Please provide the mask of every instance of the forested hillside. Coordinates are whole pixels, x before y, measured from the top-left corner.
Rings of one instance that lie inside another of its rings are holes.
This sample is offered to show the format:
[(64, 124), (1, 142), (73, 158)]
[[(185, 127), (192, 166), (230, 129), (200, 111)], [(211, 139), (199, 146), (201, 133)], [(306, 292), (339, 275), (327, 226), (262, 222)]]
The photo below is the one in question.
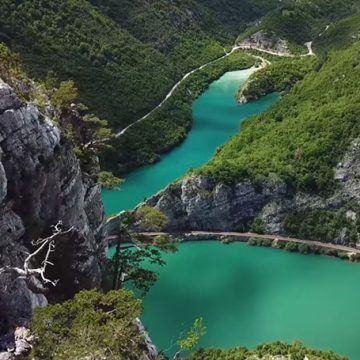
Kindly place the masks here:
[[(27, 70), (32, 76), (44, 78), (49, 70), (54, 71), (62, 80), (71, 79), (75, 81), (85, 102), (101, 116), (107, 118), (114, 128), (121, 128), (135, 120), (155, 106), (178, 79), (187, 71), (214, 58), (221, 56), (225, 45), (233, 43), (237, 29), (231, 32), (225, 18), (221, 16), (222, 11), (232, 13), (235, 1), (225, 5), (215, 1), (211, 1), (211, 10), (207, 9), (206, 4), (194, 0), (169, 2), (159, 0), (150, 2), (142, 0), (132, 1), (120, 0), (104, 1), (68, 0), (57, 2), (46, 0), (32, 0), (18, 1), (3, 0), (0, 5), (0, 40), (10, 45), (13, 50), (21, 54)], [(253, 10), (249, 9), (239, 18), (242, 13), (237, 4), (236, 8), (238, 21), (242, 24), (264, 14), (269, 5), (262, 10), (260, 5)]]
[(303, 344), (296, 342), (292, 345), (280, 342), (276, 342), (269, 344), (261, 345), (254, 349), (249, 349), (242, 347), (228, 350), (218, 349), (201, 349), (188, 357), (189, 360), (241, 360), (264, 359), (295, 360), (302, 360), (306, 359), (313, 360), (345, 360), (348, 358), (337, 355), (333, 352), (329, 351), (329, 352), (315, 350), (306, 348)]
[(241, 132), (221, 149), (210, 163), (199, 171), (227, 183), (234, 183), (244, 178), (249, 178), (256, 182), (262, 178), (274, 174), (296, 189), (309, 192), (326, 193), (333, 191), (336, 185), (333, 168), (342, 157), (350, 145), (352, 140), (360, 134), (359, 122), (358, 120), (360, 97), (357, 86), (360, 80), (360, 44), (358, 43), (344, 51), (335, 51), (330, 54), (329, 59), (320, 70), (315, 65), (315, 70), (310, 74), (276, 105), (269, 111), (260, 116), (248, 120), (243, 123)]
[(360, 36), (360, 11), (358, 11), (350, 16), (340, 20), (336, 22), (329, 23), (327, 27), (321, 32), (314, 42), (314, 47), (317, 53), (318, 53), (324, 58), (327, 52), (334, 48), (344, 48), (355, 42), (359, 40)]
[(85, 103), (92, 109), (96, 109), (97, 114), (110, 120), (114, 127), (122, 127), (158, 103), (167, 89), (171, 87), (177, 75), (173, 65), (160, 53), (152, 48), (141, 43), (99, 12), (85, 0), (68, 0), (56, 2), (49, 0), (29, 0), (21, 1), (3, 0), (0, 5), (0, 39), (11, 46), (14, 51), (20, 53), (27, 72), (34, 77), (45, 78), (49, 70), (53, 70), (63, 80), (71, 79), (75, 81)]
[(285, 0), (275, 9), (269, 12), (256, 27), (249, 29), (250, 33), (260, 29), (264, 29), (275, 33), (279, 36), (299, 45), (303, 45), (304, 42), (309, 41), (317, 37), (320, 33), (324, 31), (325, 27), (330, 24), (355, 12), (358, 7), (360, 2), (357, 0), (303, 0), (297, 1), (289, 0)]

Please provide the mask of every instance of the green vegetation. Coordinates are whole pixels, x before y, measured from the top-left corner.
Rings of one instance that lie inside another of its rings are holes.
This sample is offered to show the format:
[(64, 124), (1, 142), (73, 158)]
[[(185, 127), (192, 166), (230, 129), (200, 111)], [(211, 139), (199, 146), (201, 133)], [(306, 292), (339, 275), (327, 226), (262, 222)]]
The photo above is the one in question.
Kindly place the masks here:
[(86, 0), (68, 0), (57, 2), (46, 0), (33, 0), (19, 1), (3, 0), (0, 6), (0, 39), (10, 45), (16, 52), (20, 53), (27, 71), (33, 77), (45, 78), (49, 70), (54, 71), (61, 80), (73, 79), (78, 86), (81, 98), (97, 115), (108, 119), (114, 127), (124, 126), (147, 111), (159, 102), (178, 76), (172, 64), (167, 61), (166, 57), (150, 47), (143, 44), (102, 14)]
[[(108, 119), (111, 128), (118, 130), (135, 121), (158, 104), (177, 80), (186, 72), (223, 54), (223, 48), (232, 44), (236, 35), (249, 21), (253, 21), (277, 5), (277, 1), (249, 0), (240, 4), (235, 0), (229, 0), (225, 3), (220, 0), (205, 1), (201, 0), (174, 1), (118, 0), (67, 0), (55, 3), (49, 0), (32, 0), (18, 1), (4, 0), (0, 6), (0, 39), (21, 55), (28, 73), (33, 77), (45, 79), (49, 71), (64, 81), (73, 80), (79, 90), (80, 98), (98, 117)], [(119, 161), (118, 172), (157, 160), (160, 153), (168, 150), (183, 140), (191, 122), (189, 114), (178, 117), (177, 111), (160, 114), (160, 123), (155, 117), (149, 129), (142, 127), (130, 133), (125, 141), (116, 142), (116, 151), (105, 162), (108, 168), (114, 168)], [(153, 133), (164, 138), (164, 144), (159, 144)]]
[(136, 212), (136, 221), (139, 221), (141, 223), (141, 227), (145, 230), (150, 231), (162, 231), (167, 222), (167, 218), (162, 212), (155, 208), (148, 206), (141, 206)]
[(89, 0), (105, 14), (113, 19), (122, 27), (128, 30), (134, 37), (168, 55), (175, 60), (179, 67), (190, 66), (194, 67), (210, 57), (208, 51), (219, 49), (219, 44), (216, 40), (226, 44), (232, 44), (235, 37), (242, 31), (248, 22), (258, 19), (271, 9), (275, 8), (279, 2), (275, 0), (248, 0), (239, 2), (238, 0), (175, 0), (170, 2), (163, 0), (154, 0), (150, 2), (145, 0)]
[(270, 356), (286, 356), (290, 360), (302, 360), (306, 357), (310, 360), (345, 360), (348, 358), (337, 355), (332, 352), (324, 352), (306, 348), (302, 343), (296, 342), (292, 345), (281, 342), (274, 342), (274, 343), (262, 345), (253, 350), (242, 347), (229, 350), (215, 349), (201, 349), (192, 354), (188, 358), (188, 360), (241, 360), (264, 359), (270, 358)]
[(110, 172), (106, 171), (102, 171), (98, 173), (98, 182), (105, 188), (114, 190), (118, 189), (121, 184), (124, 180), (119, 178), (115, 176)]
[(36, 309), (31, 325), (31, 329), (35, 336), (35, 343), (32, 351), (31, 358), (45, 360), (59, 360), (78, 359), (86, 357), (100, 359), (104, 357), (109, 360), (122, 359), (128, 359), (135, 360), (140, 358), (143, 351), (144, 341), (138, 330), (134, 321), (139, 317), (142, 311), (141, 301), (135, 298), (129, 290), (113, 291), (104, 294), (94, 291), (83, 291), (77, 294), (74, 299), (58, 304)]
[(262, 180), (269, 177), (281, 179), (292, 189), (312, 193), (329, 194), (337, 187), (333, 169), (341, 159), (353, 140), (360, 132), (358, 117), (360, 97), (357, 87), (360, 77), (360, 61), (359, 54), (360, 44), (356, 44), (347, 50), (331, 52), (329, 59), (318, 72), (314, 71), (294, 87), (292, 91), (266, 113), (243, 122), (241, 132), (229, 142), (219, 149), (215, 157), (197, 172), (211, 177), (221, 182), (232, 183), (248, 179), (261, 184)]
[(189, 331), (187, 332), (186, 337), (177, 341), (177, 343), (179, 346), (181, 350), (191, 350), (195, 348), (199, 342), (202, 336), (203, 337), (206, 333), (206, 328), (203, 324), (203, 319), (201, 318), (197, 318), (199, 319), (196, 319), (193, 325)]
[(205, 6), (200, 5), (197, 1), (190, 0), (184, 1), (172, 1), (156, 0), (151, 2), (143, 0), (132, 1), (128, 0), (89, 0), (107, 16), (111, 18), (124, 29), (133, 35), (136, 39), (166, 55), (169, 62), (173, 63), (177, 74), (184, 73), (214, 58), (221, 56), (223, 48), (217, 39), (231, 44), (234, 40), (232, 33), (225, 32), (222, 24), (209, 14)]
[(334, 48), (340, 49), (347, 47), (351, 44), (359, 40), (360, 32), (360, 11), (355, 12), (357, 13), (333, 23), (328, 24), (328, 28), (320, 33), (318, 37), (315, 40), (313, 45), (316, 52), (323, 56), (329, 51)]
[(316, 37), (323, 31), (328, 24), (349, 15), (354, 12), (359, 4), (359, 0), (302, 0), (298, 1), (290, 0), (284, 0), (275, 10), (271, 11), (265, 16), (260, 24), (255, 27), (248, 30), (247, 33), (252, 33), (261, 29), (264, 29), (277, 35), (295, 44), (302, 45), (305, 41), (310, 41)]
[(359, 216), (357, 216), (357, 220), (351, 220), (346, 214), (346, 209), (334, 210), (314, 210), (308, 209), (306, 210), (301, 210), (290, 213), (287, 215), (284, 221), (284, 230), (290, 235), (305, 239), (316, 240), (324, 242), (349, 243), (355, 244), (358, 240), (360, 229), (360, 223)]
[(248, 245), (253, 246), (271, 247), (273, 242), (273, 241), (269, 239), (257, 238), (250, 238), (248, 241)]
[[(192, 104), (195, 99), (204, 92), (212, 81), (218, 78), (227, 71), (247, 68), (253, 65), (255, 60), (247, 54), (238, 52), (222, 60), (216, 62), (195, 73), (178, 87), (173, 94), (163, 106), (157, 110), (143, 122), (132, 128), (113, 145), (115, 151), (109, 154), (104, 161), (116, 173), (123, 173), (134, 167), (154, 162), (159, 159), (159, 154), (163, 153), (171, 149), (175, 144), (179, 144), (186, 136), (186, 132), (190, 129), (192, 121)], [(119, 160), (116, 167), (111, 166)]]
[(313, 254), (327, 256), (337, 257), (344, 260), (355, 262), (360, 262), (360, 254), (356, 253), (349, 254), (351, 253), (344, 251), (338, 250), (334, 248), (326, 248), (322, 246), (314, 244), (315, 243), (310, 244), (300, 243), (292, 241), (286, 241), (274, 240), (259, 238), (251, 238), (247, 241), (249, 246), (270, 247), (277, 249), (282, 249), (291, 252), (295, 253), (295, 252), (306, 255)]
[(19, 78), (17, 79), (24, 77), (20, 69), (20, 62), (18, 56), (12, 53), (9, 48), (0, 42), (0, 75), (3, 80), (13, 85), (14, 79)]
[(136, 230), (143, 229), (157, 232), (162, 230), (166, 223), (167, 219), (165, 215), (158, 210), (147, 206), (144, 206), (137, 210), (135, 215), (128, 213), (123, 217), (121, 226), (118, 233), (118, 240), (115, 246), (115, 254), (108, 261), (104, 282), (104, 289), (120, 289), (126, 282), (130, 282), (145, 295), (157, 280), (158, 276), (155, 272), (146, 268), (146, 263), (155, 264), (162, 266), (166, 264), (162, 257), (163, 252), (175, 252), (177, 249), (174, 243), (166, 236), (158, 236), (153, 238), (145, 236), (140, 233), (132, 230), (135, 226)]
[(315, 59), (308, 57), (304, 57), (302, 58), (283, 58), (264, 68), (252, 74), (243, 88), (239, 92), (238, 97), (239, 101), (243, 98), (248, 101), (255, 100), (263, 96), (273, 92), (288, 92), (296, 82), (303, 79), (312, 69)]

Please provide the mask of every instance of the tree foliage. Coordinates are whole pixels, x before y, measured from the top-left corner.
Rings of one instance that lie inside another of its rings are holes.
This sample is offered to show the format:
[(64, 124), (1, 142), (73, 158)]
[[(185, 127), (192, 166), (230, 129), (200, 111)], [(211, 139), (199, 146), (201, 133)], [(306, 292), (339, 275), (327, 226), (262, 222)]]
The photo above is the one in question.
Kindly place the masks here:
[(106, 294), (93, 291), (83, 291), (77, 294), (74, 299), (58, 304), (36, 309), (31, 325), (31, 329), (35, 336), (35, 343), (31, 354), (32, 358), (42, 360), (60, 360), (77, 359), (89, 357), (99, 359), (105, 357), (110, 360), (121, 359), (139, 359), (142, 353), (144, 341), (137, 328), (134, 321), (140, 316), (142, 309), (141, 301), (136, 299), (129, 290), (111, 291)]
[(188, 357), (188, 360), (239, 360), (262, 359), (266, 359), (272, 357), (280, 357), (285, 356), (293, 360), (301, 360), (305, 359), (305, 355), (308, 359), (319, 360), (347, 360), (347, 358), (336, 354), (332, 352), (320, 351), (306, 348), (302, 343), (296, 342), (293, 344), (289, 344), (281, 342), (275, 342), (268, 344), (261, 345), (254, 349), (249, 349), (242, 347), (228, 350), (218, 349), (200, 349)]
[[(158, 279), (157, 273), (152, 270), (147, 269), (146, 264), (155, 264), (161, 266), (166, 264), (162, 256), (164, 252), (174, 252), (177, 250), (175, 244), (166, 236), (157, 236), (153, 238), (141, 234), (137, 230), (142, 229), (153, 231), (160, 231), (165, 226), (167, 219), (165, 215), (156, 209), (145, 206), (138, 209), (135, 215), (129, 213), (127, 218), (123, 218), (122, 222), (118, 235), (118, 241), (115, 247), (115, 254), (108, 260), (105, 283), (105, 288), (120, 289), (126, 282), (130, 282), (145, 295)], [(134, 226), (137, 231), (133, 230)]]
[(315, 59), (308, 57), (304, 57), (302, 58), (284, 58), (275, 62), (268, 66), (252, 74), (243, 88), (239, 92), (238, 96), (244, 96), (249, 101), (258, 99), (263, 96), (273, 92), (288, 92), (296, 83), (304, 78), (312, 69)]
[(102, 171), (98, 173), (98, 181), (102, 186), (103, 187), (108, 189), (117, 190), (121, 184), (122, 182), (123, 184), (124, 180), (119, 178), (115, 176), (111, 172), (107, 171)]
[(206, 333), (206, 328), (203, 324), (203, 318), (199, 318), (194, 321), (194, 323), (190, 329), (187, 333), (185, 338), (179, 339), (177, 342), (181, 350), (192, 350), (196, 347), (200, 340)]

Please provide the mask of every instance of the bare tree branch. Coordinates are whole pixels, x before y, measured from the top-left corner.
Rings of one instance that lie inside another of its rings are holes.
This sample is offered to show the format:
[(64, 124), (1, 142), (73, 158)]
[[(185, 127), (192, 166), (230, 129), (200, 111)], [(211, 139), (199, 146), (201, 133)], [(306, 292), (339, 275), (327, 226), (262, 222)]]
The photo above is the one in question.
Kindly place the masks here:
[[(52, 226), (53, 235), (46, 238), (32, 241), (32, 245), (39, 246), (34, 252), (29, 254), (24, 261), (23, 268), (6, 266), (7, 267), (0, 268), (0, 274), (5, 273), (15, 273), (19, 279), (28, 279), (32, 276), (39, 276), (44, 284), (50, 284), (56, 287), (57, 280), (54, 281), (46, 278), (45, 273), (48, 265), (55, 265), (48, 260), (50, 256), (55, 250), (55, 243), (56, 237), (60, 235), (64, 235), (70, 233), (74, 228), (72, 227), (65, 231), (62, 231), (62, 223), (60, 220), (57, 224)], [(47, 249), (44, 260), (41, 263), (41, 268), (31, 268), (30, 264), (33, 258), (39, 254), (39, 253), (47, 247)]]

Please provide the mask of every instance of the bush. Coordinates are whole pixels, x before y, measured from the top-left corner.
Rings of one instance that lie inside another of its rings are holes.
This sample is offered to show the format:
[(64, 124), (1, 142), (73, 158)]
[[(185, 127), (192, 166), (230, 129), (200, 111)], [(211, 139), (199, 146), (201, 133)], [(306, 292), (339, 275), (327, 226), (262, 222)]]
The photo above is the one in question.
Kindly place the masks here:
[(297, 252), (298, 250), (298, 244), (294, 242), (288, 242), (287, 244), (286, 242), (285, 248), (287, 251), (292, 252)]
[(139, 223), (141, 227), (147, 231), (160, 231), (163, 229), (167, 222), (167, 218), (165, 214), (164, 214), (159, 210), (155, 208), (148, 206), (142, 206), (136, 210), (136, 218)]
[(35, 336), (35, 341), (31, 356), (35, 359), (48, 360), (65, 360), (89, 357), (101, 358), (105, 357), (110, 360), (120, 359), (124, 358), (134, 360), (139, 359), (144, 341), (138, 331), (134, 321), (140, 316), (142, 308), (141, 301), (136, 299), (129, 290), (111, 291), (106, 294), (93, 291), (83, 291), (77, 294), (74, 299), (58, 304), (36, 309), (31, 325), (31, 329)]
[(115, 190), (118, 189), (121, 184), (124, 180), (119, 178), (115, 176), (110, 172), (106, 171), (103, 171), (98, 173), (98, 181), (100, 184), (102, 186), (106, 188)]

